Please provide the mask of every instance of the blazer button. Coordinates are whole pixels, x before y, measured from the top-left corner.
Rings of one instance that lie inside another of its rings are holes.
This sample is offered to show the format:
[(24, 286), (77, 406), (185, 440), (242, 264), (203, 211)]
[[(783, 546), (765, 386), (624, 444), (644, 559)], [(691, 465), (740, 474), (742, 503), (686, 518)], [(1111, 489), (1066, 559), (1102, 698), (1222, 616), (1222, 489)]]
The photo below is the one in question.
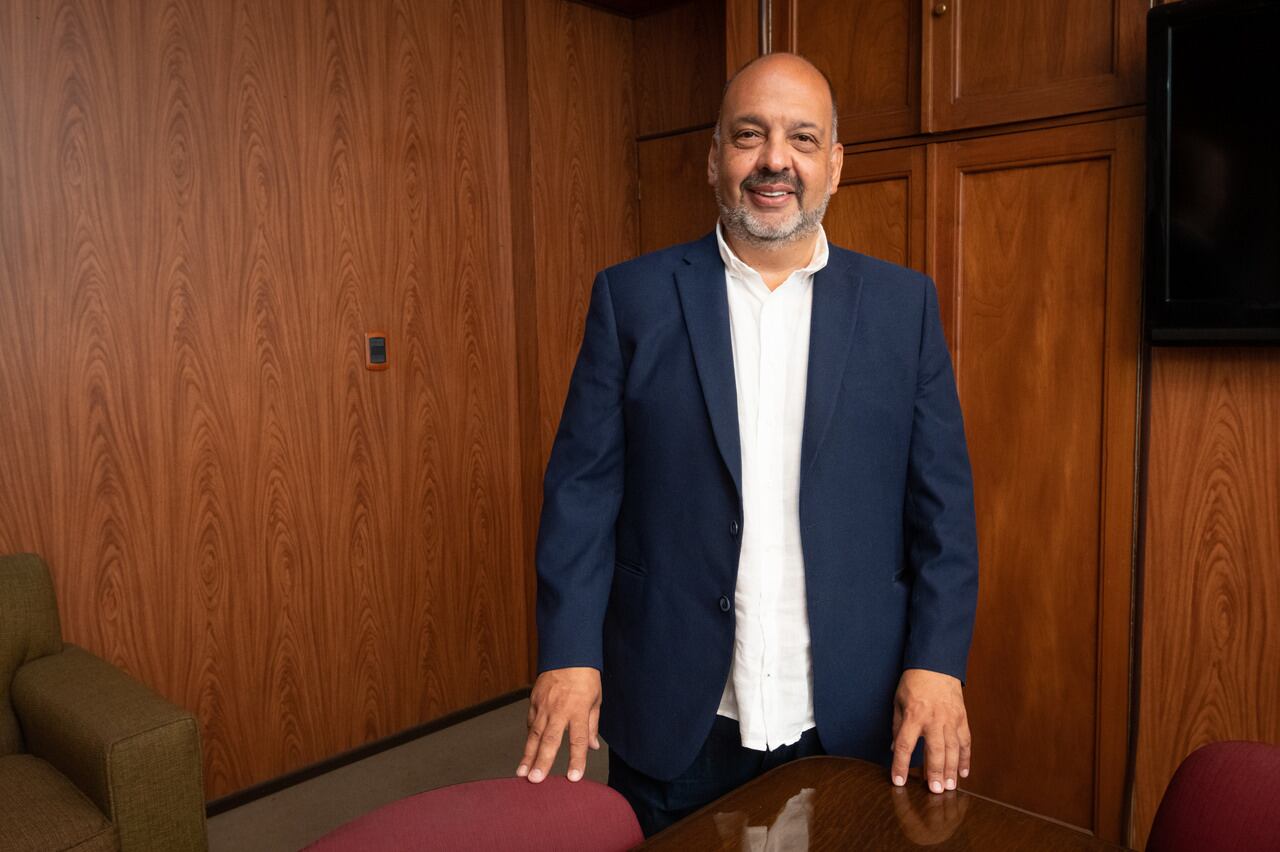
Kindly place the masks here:
[(719, 607), (722, 612), (729, 612), (731, 605), (729, 600), (727, 597), (722, 595), (719, 599)]
[(741, 528), (737, 520), (735, 519), (730, 522), (729, 529), (731, 535), (736, 537), (739, 533)]

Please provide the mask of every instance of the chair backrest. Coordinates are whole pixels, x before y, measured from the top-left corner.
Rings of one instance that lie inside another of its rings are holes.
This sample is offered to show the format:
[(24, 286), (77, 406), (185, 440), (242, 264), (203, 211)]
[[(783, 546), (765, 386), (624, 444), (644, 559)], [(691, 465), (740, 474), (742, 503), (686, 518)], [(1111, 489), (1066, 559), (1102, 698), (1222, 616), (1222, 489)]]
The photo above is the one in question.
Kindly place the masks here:
[(24, 751), (21, 731), (12, 708), (10, 692), (13, 677), (19, 667), (30, 661), (62, 650), (60, 623), (51, 579), (43, 560), (32, 554), (0, 555), (0, 756)]
[(556, 775), (537, 784), (515, 777), (465, 783), (421, 793), (384, 806), (342, 826), (307, 848), (306, 852), (351, 852), (376, 849), (380, 852), (421, 852), (425, 850), (448, 850), (452, 852), (499, 852), (503, 850), (573, 852), (606, 852), (629, 849), (644, 838), (628, 802), (612, 788), (587, 780), (573, 782)]
[(1247, 852), (1280, 850), (1280, 746), (1254, 742), (1228, 741), (1203, 746), (1184, 759), (1168, 785), (1156, 814), (1146, 849), (1151, 852)]

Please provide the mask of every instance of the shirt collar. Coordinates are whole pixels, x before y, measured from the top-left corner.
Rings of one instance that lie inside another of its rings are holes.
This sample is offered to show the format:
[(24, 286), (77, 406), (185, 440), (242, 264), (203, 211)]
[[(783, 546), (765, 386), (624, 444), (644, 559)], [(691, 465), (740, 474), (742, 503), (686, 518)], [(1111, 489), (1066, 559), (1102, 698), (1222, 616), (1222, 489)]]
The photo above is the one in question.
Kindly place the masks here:
[[(759, 274), (737, 256), (724, 238), (722, 224), (718, 221), (715, 232), (720, 255), (725, 266), (732, 274), (748, 278)], [(829, 248), (824, 228), (819, 225), (813, 254), (808, 264), (796, 272), (812, 275), (826, 267), (829, 259)]]

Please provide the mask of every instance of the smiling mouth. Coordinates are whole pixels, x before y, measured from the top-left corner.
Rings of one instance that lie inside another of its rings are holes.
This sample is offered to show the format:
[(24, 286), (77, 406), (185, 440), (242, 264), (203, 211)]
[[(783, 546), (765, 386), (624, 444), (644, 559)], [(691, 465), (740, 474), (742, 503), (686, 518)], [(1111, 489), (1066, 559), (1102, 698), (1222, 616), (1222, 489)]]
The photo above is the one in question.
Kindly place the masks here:
[(798, 202), (799, 188), (790, 175), (775, 173), (753, 174), (743, 182), (741, 187), (745, 195), (751, 198), (752, 207), (767, 210), (772, 209), (776, 210), (790, 205), (790, 197), (796, 196)]
[(752, 207), (763, 212), (771, 210), (777, 211), (790, 207), (792, 197), (797, 194), (791, 187), (774, 185), (747, 187), (745, 193), (750, 199), (750, 203)]

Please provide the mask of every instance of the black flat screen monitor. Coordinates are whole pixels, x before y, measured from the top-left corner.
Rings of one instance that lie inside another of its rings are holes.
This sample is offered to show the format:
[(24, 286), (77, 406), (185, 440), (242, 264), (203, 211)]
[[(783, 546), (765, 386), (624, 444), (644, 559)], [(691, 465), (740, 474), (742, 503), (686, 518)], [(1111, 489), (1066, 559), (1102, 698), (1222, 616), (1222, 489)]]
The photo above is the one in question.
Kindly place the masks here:
[(1146, 332), (1151, 343), (1280, 342), (1280, 119), (1274, 99), (1280, 96), (1280, 0), (1185, 0), (1153, 8), (1148, 15), (1148, 156), (1146, 232)]

